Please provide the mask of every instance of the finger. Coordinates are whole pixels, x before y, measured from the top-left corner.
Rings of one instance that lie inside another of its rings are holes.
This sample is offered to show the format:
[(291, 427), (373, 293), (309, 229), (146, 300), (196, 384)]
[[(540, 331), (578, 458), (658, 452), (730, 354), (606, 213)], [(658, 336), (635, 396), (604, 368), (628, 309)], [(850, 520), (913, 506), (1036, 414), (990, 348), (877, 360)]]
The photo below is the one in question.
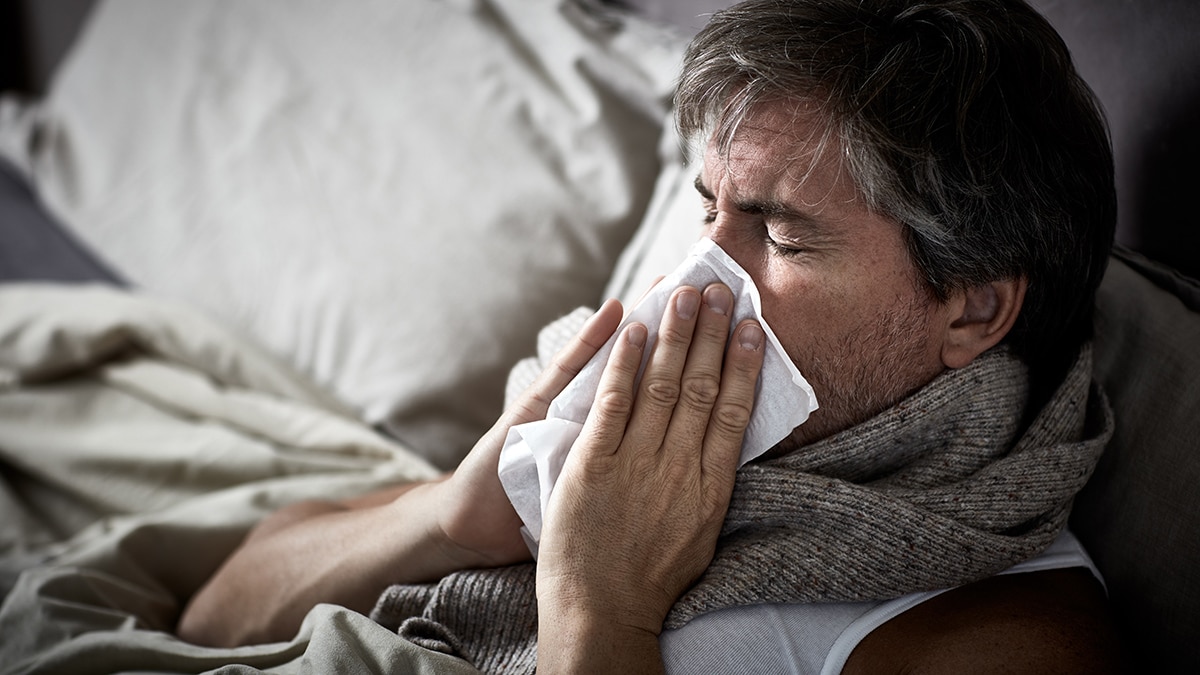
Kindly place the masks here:
[(745, 432), (752, 415), (759, 376), (763, 364), (765, 337), (763, 330), (754, 319), (748, 319), (737, 325), (727, 350), (722, 375), (722, 385), (707, 426), (701, 467), (710, 479), (727, 480), (727, 487), (731, 490)]
[(581, 442), (572, 449), (587, 454), (611, 454), (617, 450), (624, 436), (633, 408), (636, 382), (647, 337), (646, 327), (639, 323), (632, 323), (622, 331), (603, 370), (594, 401), (580, 435)]
[(610, 298), (588, 320), (572, 340), (555, 355), (550, 364), (517, 400), (511, 412), (515, 417), (525, 421), (544, 418), (550, 402), (566, 387), (615, 332), (622, 319), (623, 310), (619, 301)]
[(661, 446), (680, 393), (680, 381), (691, 344), (701, 304), (701, 294), (697, 289), (685, 286), (675, 290), (670, 297), (662, 318), (656, 341), (652, 348), (636, 394), (636, 404), (630, 424), (631, 436), (639, 448), (656, 450)]
[(679, 399), (672, 416), (664, 445), (664, 450), (691, 453), (698, 458), (705, 437), (709, 419), (722, 388), (722, 366), (728, 342), (731, 315), (734, 299), (731, 290), (723, 284), (711, 284), (704, 290), (702, 306), (681, 379)]

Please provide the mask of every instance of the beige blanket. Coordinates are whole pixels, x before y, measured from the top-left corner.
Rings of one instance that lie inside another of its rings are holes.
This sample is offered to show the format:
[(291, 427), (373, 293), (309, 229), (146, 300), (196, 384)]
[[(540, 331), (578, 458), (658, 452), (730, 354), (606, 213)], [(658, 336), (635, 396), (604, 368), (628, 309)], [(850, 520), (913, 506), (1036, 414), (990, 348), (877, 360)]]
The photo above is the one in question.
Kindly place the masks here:
[(444, 672), (464, 667), (461, 661), (419, 649), (358, 614), (326, 604), (315, 608), (291, 642), (231, 650), (198, 648), (176, 640), (171, 631), (185, 602), (260, 517), (278, 506), (301, 499), (345, 497), (387, 484), (434, 476), (433, 467), (350, 416), (338, 404), (245, 339), (180, 306), (106, 288), (19, 284), (0, 286), (0, 594), (0, 672), (198, 672), (232, 664), (274, 672), (388, 672), (404, 660), (413, 672)]

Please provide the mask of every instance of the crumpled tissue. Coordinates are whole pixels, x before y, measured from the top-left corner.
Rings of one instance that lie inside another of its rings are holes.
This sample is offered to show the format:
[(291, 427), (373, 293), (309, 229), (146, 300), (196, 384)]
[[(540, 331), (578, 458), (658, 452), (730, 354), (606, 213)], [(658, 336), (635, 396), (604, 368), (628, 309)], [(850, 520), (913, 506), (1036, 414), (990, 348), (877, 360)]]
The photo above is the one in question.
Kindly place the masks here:
[[(748, 317), (756, 317), (766, 334), (764, 364), (758, 381), (754, 409), (744, 436), (739, 467), (764, 453), (804, 422), (818, 406), (814, 393), (763, 318), (761, 300), (756, 287), (746, 272), (713, 241), (704, 237), (693, 247), (684, 263), (656, 284), (625, 318), (621, 326), (640, 321), (648, 328), (647, 355), (672, 292), (685, 284), (701, 290), (717, 280), (727, 285), (735, 295), (731, 326)], [(572, 445), (580, 433), (595, 396), (603, 369), (620, 329), (550, 404), (546, 419), (511, 427), (500, 456), (498, 471), (503, 488), (524, 524), (521, 533), (535, 557), (544, 517), (554, 487)]]

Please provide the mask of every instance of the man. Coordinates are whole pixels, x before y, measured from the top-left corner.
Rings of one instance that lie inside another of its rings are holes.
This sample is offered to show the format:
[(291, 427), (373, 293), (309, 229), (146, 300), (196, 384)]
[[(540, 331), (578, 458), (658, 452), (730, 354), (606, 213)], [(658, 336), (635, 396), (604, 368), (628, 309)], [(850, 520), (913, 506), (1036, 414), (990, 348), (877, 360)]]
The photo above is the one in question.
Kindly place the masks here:
[[(1116, 667), (1115, 643), (1098, 583), (1079, 567), (992, 576), (1043, 551), (1062, 531), (1073, 495), (1087, 478), (1112, 426), (1102, 395), (1089, 389), (1091, 304), (1111, 245), (1115, 216), (1111, 153), (1101, 115), (1054, 30), (1021, 0), (814, 0), (754, 0), (715, 16), (688, 50), (676, 100), (680, 130), (705, 144), (703, 168), (695, 183), (707, 210), (706, 233), (747, 271), (763, 296), (763, 315), (814, 389), (822, 407), (764, 460), (734, 471), (764, 350), (762, 330), (752, 320), (729, 326), (730, 291), (722, 286), (676, 289), (653, 346), (639, 324), (621, 329), (590, 416), (553, 493), (535, 569), (526, 549), (495, 472), (499, 450), (509, 426), (543, 417), (548, 403), (619, 326), (621, 307), (606, 303), (449, 477), (340, 504), (304, 503), (282, 510), (258, 527), (186, 609), (178, 630), (189, 641), (229, 645), (289, 637), (314, 603), (333, 602), (376, 615), (415, 642), (459, 653), (484, 670), (530, 670), (557, 670), (637, 671), (661, 668), (660, 633), (675, 635), (728, 607), (885, 600), (940, 588), (953, 589), (905, 608), (850, 645), (843, 671), (944, 670), (1088, 671)], [(647, 348), (650, 356), (640, 382), (635, 375)]]

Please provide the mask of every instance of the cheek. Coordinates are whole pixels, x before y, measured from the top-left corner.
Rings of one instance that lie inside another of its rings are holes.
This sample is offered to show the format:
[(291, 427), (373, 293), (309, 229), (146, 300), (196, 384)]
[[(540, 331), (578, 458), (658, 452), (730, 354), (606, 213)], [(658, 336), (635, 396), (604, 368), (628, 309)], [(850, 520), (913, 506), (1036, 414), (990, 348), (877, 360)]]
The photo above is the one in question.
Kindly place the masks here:
[(866, 300), (854, 285), (847, 285), (837, 272), (814, 265), (810, 266), (781, 261), (768, 261), (757, 274), (751, 273), (763, 297), (764, 313), (768, 320), (782, 323), (818, 323), (827, 325), (844, 319), (847, 312), (860, 311)]
[(789, 274), (774, 274), (769, 271), (756, 280), (762, 300), (764, 317), (792, 359), (802, 367), (811, 357), (812, 345), (833, 333), (840, 332), (847, 301), (838, 301), (829, 284), (823, 284), (815, 275), (811, 277), (793, 272)]
[(868, 284), (853, 284), (833, 273), (822, 274), (794, 266), (785, 270), (772, 269), (768, 268), (756, 281), (762, 298), (764, 316), (789, 355), (802, 371), (815, 361), (828, 362), (849, 351), (856, 336), (877, 328), (881, 318), (896, 310), (901, 301), (894, 289)]

